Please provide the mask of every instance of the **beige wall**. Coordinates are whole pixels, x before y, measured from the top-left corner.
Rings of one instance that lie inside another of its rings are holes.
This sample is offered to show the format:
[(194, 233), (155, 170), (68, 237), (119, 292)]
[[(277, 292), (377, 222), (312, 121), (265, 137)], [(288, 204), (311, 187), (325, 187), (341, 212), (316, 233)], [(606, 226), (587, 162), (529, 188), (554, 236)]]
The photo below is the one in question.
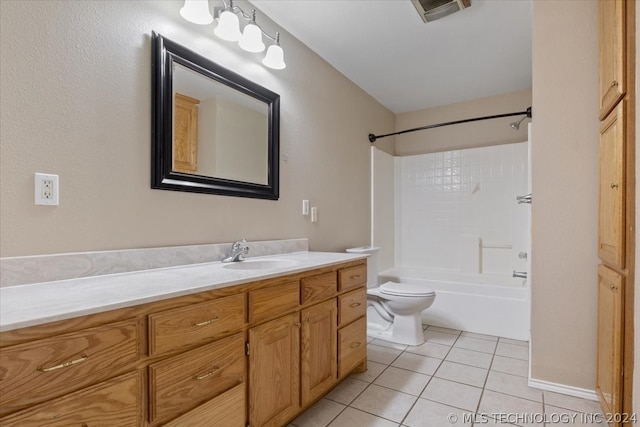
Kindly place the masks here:
[[(249, 240), (309, 237), (312, 250), (338, 250), (370, 242), (370, 170), (368, 132), (382, 133), (394, 130), (394, 116), (309, 49), (261, 15), (261, 23), (270, 34), (280, 30), (288, 67), (282, 71), (267, 70), (259, 63), (260, 55), (247, 54), (235, 44), (217, 40), (213, 34), (213, 26), (201, 27), (184, 21), (178, 14), (183, 1), (0, 1), (0, 255), (7, 256), (234, 241), (245, 236)], [(151, 50), (150, 36), (152, 29), (281, 95), (281, 153), (288, 158), (280, 162), (280, 201), (270, 201), (157, 190), (150, 190)], [(34, 206), (34, 172), (60, 174), (60, 207)], [(308, 199), (319, 208), (319, 223), (312, 223), (301, 215), (301, 199)]]
[(595, 386), (596, 348), (596, 305), (598, 180), (598, 3), (594, 1), (533, 1), (533, 84), (532, 179), (533, 201), (532, 208), (532, 301), (531, 344), (532, 348), (531, 375), (533, 379), (593, 390)]
[[(525, 118), (518, 132), (510, 128), (509, 123), (520, 119), (523, 115), (503, 118), (479, 121), (436, 128), (408, 133), (396, 136), (395, 154), (400, 156), (508, 143), (527, 141), (527, 124), (529, 120)], [(400, 131), (428, 125), (479, 117), (525, 111), (531, 104), (531, 90), (526, 90), (438, 107), (400, 114), (396, 115), (396, 131)]]

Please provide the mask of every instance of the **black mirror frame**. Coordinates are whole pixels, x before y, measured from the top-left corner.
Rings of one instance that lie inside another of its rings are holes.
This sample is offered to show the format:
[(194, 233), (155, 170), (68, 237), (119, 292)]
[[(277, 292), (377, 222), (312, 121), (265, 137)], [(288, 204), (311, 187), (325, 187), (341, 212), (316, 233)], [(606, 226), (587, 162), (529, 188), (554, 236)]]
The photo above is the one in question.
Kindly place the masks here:
[[(158, 34), (153, 31), (152, 36), (152, 134), (151, 189), (158, 189), (275, 200), (279, 198), (279, 95)], [(265, 185), (173, 171), (172, 111), (173, 112), (172, 88), (173, 75), (172, 62), (178, 63), (194, 71), (243, 93), (266, 103), (268, 107), (268, 179)]]

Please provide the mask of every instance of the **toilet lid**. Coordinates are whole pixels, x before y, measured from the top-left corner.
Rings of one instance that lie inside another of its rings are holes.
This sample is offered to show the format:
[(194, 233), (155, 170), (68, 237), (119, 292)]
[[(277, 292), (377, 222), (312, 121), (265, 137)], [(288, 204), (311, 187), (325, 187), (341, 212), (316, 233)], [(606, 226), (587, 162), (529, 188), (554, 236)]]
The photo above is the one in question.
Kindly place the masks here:
[(422, 285), (404, 283), (390, 282), (383, 283), (380, 287), (381, 293), (390, 295), (403, 296), (432, 296), (436, 294), (433, 290), (426, 288)]

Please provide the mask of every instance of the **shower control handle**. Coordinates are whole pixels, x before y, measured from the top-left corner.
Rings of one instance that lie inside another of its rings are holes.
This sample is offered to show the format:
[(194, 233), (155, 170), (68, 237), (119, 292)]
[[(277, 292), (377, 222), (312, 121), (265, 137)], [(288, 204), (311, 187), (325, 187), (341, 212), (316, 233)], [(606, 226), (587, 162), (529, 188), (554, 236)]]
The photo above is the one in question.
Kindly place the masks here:
[(513, 273), (512, 277), (516, 278), (520, 278), (527, 279), (527, 272), (518, 272), (514, 270)]

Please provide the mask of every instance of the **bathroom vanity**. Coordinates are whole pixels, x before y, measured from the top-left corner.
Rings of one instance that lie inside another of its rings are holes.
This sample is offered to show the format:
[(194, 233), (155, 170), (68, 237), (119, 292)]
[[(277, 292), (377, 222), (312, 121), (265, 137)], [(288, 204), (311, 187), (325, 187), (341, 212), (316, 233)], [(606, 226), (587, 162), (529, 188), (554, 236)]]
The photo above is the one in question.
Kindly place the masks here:
[(228, 265), (214, 263), (78, 279), (2, 289), (3, 309), (19, 297), (14, 292), (31, 292), (24, 311), (12, 309), (3, 314), (0, 336), (0, 424), (4, 426), (95, 426), (215, 426), (236, 427), (283, 426), (320, 398), (352, 372), (366, 370), (366, 258), (352, 255), (305, 252), (283, 255), (275, 262), (268, 257)]

